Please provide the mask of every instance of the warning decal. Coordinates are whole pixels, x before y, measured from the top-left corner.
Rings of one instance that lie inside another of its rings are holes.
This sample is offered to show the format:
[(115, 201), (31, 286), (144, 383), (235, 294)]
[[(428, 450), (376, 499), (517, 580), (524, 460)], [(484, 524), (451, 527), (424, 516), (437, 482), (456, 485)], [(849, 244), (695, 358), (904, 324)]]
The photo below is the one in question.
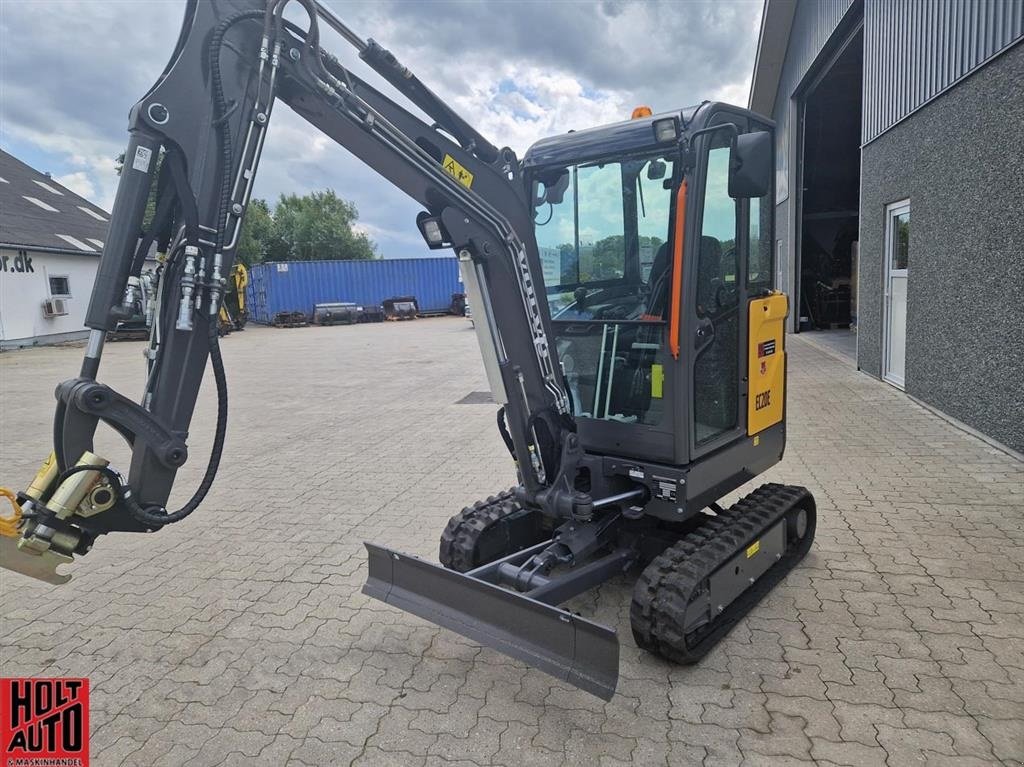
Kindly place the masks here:
[(448, 154), (445, 154), (442, 162), (443, 168), (446, 172), (467, 188), (471, 188), (475, 176)]
[(775, 354), (776, 350), (776, 343), (775, 339), (770, 339), (772, 340), (765, 341), (758, 344), (758, 357), (766, 357)]

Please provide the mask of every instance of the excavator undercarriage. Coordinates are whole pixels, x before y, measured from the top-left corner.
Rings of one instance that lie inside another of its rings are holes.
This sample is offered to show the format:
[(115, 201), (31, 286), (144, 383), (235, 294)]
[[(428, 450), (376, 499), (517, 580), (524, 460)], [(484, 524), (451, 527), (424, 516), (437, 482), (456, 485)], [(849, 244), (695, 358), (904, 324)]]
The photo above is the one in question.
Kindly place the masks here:
[[(517, 486), (454, 515), (440, 536), (440, 566), (369, 542), (366, 594), (494, 647), (605, 699), (614, 693), (618, 672), (618, 633), (559, 606), (588, 589), (626, 572), (639, 573), (629, 616), (637, 645), (679, 663), (695, 663), (807, 554), (815, 533), (815, 503), (804, 488), (768, 483), (724, 509), (718, 503), (782, 460), (786, 437), (785, 296), (773, 289), (774, 125), (748, 110), (712, 102), (657, 114), (639, 107), (630, 120), (541, 139), (522, 157), (487, 140), (376, 41), (364, 40), (316, 0), (188, 0), (179, 40), (163, 74), (131, 111), (126, 159), (86, 320), (92, 331), (79, 375), (57, 386), (52, 454), (0, 528), (0, 566), (59, 585), (70, 577), (57, 568), (87, 554), (99, 537), (114, 532), (153, 533), (189, 518), (205, 498), (217, 474), (227, 426), (227, 378), (218, 331), (244, 319), (244, 270), (234, 256), (274, 103), (279, 100), (423, 206), (415, 222), (428, 248), (452, 250), (459, 263), (492, 396), (499, 405), (498, 430), (515, 467)], [(148, 334), (143, 396), (136, 402), (98, 381), (105, 336), (130, 318), (143, 318)], [(188, 502), (173, 512), (166, 507), (177, 472), (189, 460), (188, 433), (207, 362), (214, 375), (218, 403), (213, 445), (202, 480)], [(367, 84), (321, 46), (321, 30), (332, 30), (430, 123)], [(126, 477), (93, 452), (93, 437), (101, 423), (123, 437), (133, 453)], [(147, 256), (155, 247), (161, 264), (157, 280), (142, 273)], [(303, 25), (284, 17), (292, 3), (307, 14)], [(144, 213), (155, 188), (154, 212)]]
[(703, 515), (686, 533), (641, 518), (629, 520), (616, 513), (598, 523), (568, 524), (557, 530), (546, 530), (540, 512), (522, 509), (509, 490), (455, 514), (441, 535), (440, 566), (367, 542), (369, 572), (364, 593), (501, 651), (607, 700), (613, 696), (618, 679), (619, 647), (616, 631), (558, 606), (623, 572), (639, 571), (630, 611), (632, 633), (638, 646), (679, 664), (697, 663), (752, 607), (802, 559), (813, 541), (816, 518), (814, 499), (801, 487), (766, 484), (713, 516)]

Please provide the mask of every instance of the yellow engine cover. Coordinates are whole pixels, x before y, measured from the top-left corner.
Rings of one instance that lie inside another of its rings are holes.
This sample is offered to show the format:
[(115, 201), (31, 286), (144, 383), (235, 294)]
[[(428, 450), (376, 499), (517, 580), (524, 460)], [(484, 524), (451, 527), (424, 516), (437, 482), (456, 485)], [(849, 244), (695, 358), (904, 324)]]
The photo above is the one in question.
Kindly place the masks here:
[(748, 392), (748, 435), (752, 436), (781, 421), (784, 410), (786, 370), (784, 340), (784, 323), (788, 313), (788, 297), (782, 293), (775, 293), (768, 297), (751, 301), (749, 311)]

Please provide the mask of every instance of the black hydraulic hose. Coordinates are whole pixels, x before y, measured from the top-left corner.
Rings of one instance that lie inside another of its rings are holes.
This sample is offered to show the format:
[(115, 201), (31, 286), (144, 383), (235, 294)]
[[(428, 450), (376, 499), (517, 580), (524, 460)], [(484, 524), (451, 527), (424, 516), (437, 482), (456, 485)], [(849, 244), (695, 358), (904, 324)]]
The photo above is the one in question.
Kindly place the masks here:
[[(202, 503), (212, 486), (219, 468), (226, 436), (228, 413), (228, 393), (225, 369), (219, 343), (217, 315), (211, 315), (208, 322), (209, 354), (217, 391), (217, 417), (213, 443), (206, 470), (199, 486), (186, 504), (173, 513), (157, 506), (143, 507), (133, 499), (129, 490), (121, 493), (126, 506), (133, 517), (144, 524), (159, 526), (179, 521), (189, 515)], [(264, 16), (263, 11), (245, 11), (228, 18), (216, 28), (210, 44), (210, 59), (215, 111), (214, 121), (220, 138), (223, 164), (220, 203), (218, 213), (217, 251), (222, 247), (231, 200), (232, 156), (229, 124), (224, 118), (228, 111), (224, 94), (219, 58), (224, 36), (229, 28), (240, 21)], [(195, 203), (183, 174), (176, 174), (176, 181), (186, 187), (179, 190), (179, 196), (190, 198), (184, 202), (186, 221), (190, 216), (189, 203)], [(287, 0), (278, 0), (268, 8), (268, 13), (276, 6), (283, 6)]]
[(70, 468), (60, 475), (56, 484), (58, 487), (66, 480), (75, 474), (90, 471), (95, 471), (106, 476), (114, 491), (115, 497), (120, 499), (135, 517), (135, 511), (145, 512), (142, 508), (134, 499), (130, 487), (122, 481), (122, 477), (114, 470), (108, 466), (88, 465), (78, 465)]
[(219, 468), (226, 436), (228, 413), (228, 396), (226, 376), (220, 348), (217, 322), (215, 314), (209, 321), (209, 352), (215, 380), (217, 396), (217, 418), (212, 448), (205, 472), (200, 484), (186, 504), (174, 512), (155, 506), (143, 507), (130, 499), (125, 503), (129, 511), (136, 520), (148, 525), (164, 525), (179, 521), (190, 515), (202, 503), (212, 486)]
[(517, 460), (515, 450), (514, 444), (508, 429), (505, 416), (505, 407), (503, 406), (497, 410), (497, 424), (499, 432), (513, 460)]
[(252, 10), (238, 13), (222, 22), (215, 30), (210, 41), (209, 53), (214, 105), (214, 120), (220, 141), (222, 158), (222, 179), (217, 221), (217, 251), (222, 247), (230, 207), (232, 166), (233, 160), (229, 125), (223, 118), (227, 111), (220, 65), (220, 53), (224, 37), (230, 27), (242, 20), (264, 17), (264, 11)]
[[(185, 241), (180, 241), (168, 256), (167, 260), (157, 269), (162, 271), (158, 282), (157, 289), (161, 294), (159, 305), (159, 315), (153, 320), (160, 328), (170, 328), (173, 321), (174, 303), (170, 296), (172, 284), (170, 278), (171, 268), (185, 248)], [(147, 384), (144, 394), (148, 394), (150, 389), (149, 383), (156, 379), (162, 360), (162, 355), (157, 354), (147, 377)], [(162, 337), (159, 343), (163, 343)]]
[[(84, 471), (97, 471), (107, 477), (120, 500), (134, 519), (147, 526), (159, 527), (182, 520), (198, 508), (211, 488), (219, 468), (226, 436), (228, 413), (228, 395), (225, 368), (219, 344), (217, 315), (211, 315), (208, 324), (209, 355), (214, 374), (217, 396), (217, 418), (212, 448), (205, 472), (199, 486), (185, 505), (172, 513), (157, 505), (144, 506), (135, 499), (130, 488), (112, 468), (97, 466), (73, 466), (61, 475), (58, 485), (72, 475)], [(214, 124), (218, 130), (222, 154), (222, 176), (220, 202), (217, 219), (217, 252), (222, 248), (231, 200), (232, 154), (229, 127), (225, 118), (230, 115), (225, 101), (219, 58), (224, 36), (230, 27), (242, 20), (264, 18), (264, 35), (269, 31), (271, 17), (278, 6), (282, 7), (288, 0), (272, 0), (265, 11), (245, 11), (228, 18), (217, 27), (210, 41), (210, 59), (215, 111)], [(186, 225), (186, 242), (198, 238), (198, 222), (194, 196), (188, 184), (183, 158), (175, 152), (169, 152), (165, 160), (171, 162), (168, 169), (176, 187)], [(60, 444), (63, 417), (59, 406), (54, 425), (55, 444)], [(166, 263), (169, 268), (183, 249), (184, 242), (177, 246)], [(168, 314), (156, 319), (168, 329), (173, 318)], [(161, 314), (167, 313), (174, 302), (161, 301)], [(159, 356), (154, 365), (159, 366)]]
[(161, 231), (165, 228), (173, 225), (173, 215), (176, 202), (173, 195), (168, 193), (168, 188), (171, 183), (171, 176), (169, 168), (162, 165), (157, 185), (155, 210), (148, 227), (139, 243), (129, 271), (130, 276), (139, 276), (144, 265), (145, 257), (153, 243), (157, 241)]
[(120, 475), (108, 467), (90, 466), (73, 466), (62, 474), (57, 485), (76, 473), (88, 470), (96, 470), (108, 477), (131, 516), (144, 525), (158, 527), (180, 521), (194, 512), (206, 497), (215, 479), (222, 456), (226, 435), (228, 412), (228, 395), (225, 369), (219, 343), (216, 318), (209, 322), (210, 358), (216, 386), (218, 411), (212, 448), (205, 472), (199, 486), (185, 505), (173, 512), (169, 512), (164, 508), (154, 505), (144, 507), (136, 501), (129, 486), (121, 481)]
[(148, 526), (161, 526), (182, 520), (196, 510), (208, 494), (218, 472), (226, 436), (228, 413), (228, 391), (224, 364), (220, 349), (216, 319), (215, 315), (209, 322), (210, 358), (215, 380), (217, 399), (217, 416), (212, 448), (201, 483), (186, 504), (176, 511), (170, 512), (158, 505), (142, 506), (133, 497), (129, 486), (121, 482), (116, 472), (105, 467), (75, 466), (61, 476), (59, 484), (72, 474), (89, 469), (100, 471), (110, 478), (129, 513), (139, 522)]
[(186, 163), (183, 155), (179, 149), (173, 148), (166, 153), (164, 161), (168, 166), (172, 181), (177, 191), (178, 201), (181, 207), (181, 216), (184, 221), (186, 239), (192, 242), (197, 242), (199, 238), (199, 222), (198, 207), (194, 196), (189, 187)]

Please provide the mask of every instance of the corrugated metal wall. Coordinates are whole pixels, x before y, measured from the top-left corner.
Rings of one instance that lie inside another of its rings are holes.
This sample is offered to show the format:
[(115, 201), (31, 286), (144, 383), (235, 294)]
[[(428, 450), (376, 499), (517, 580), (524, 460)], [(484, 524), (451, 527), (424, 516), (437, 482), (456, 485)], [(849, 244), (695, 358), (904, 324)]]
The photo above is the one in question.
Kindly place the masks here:
[(310, 315), (315, 303), (350, 302), (377, 306), (383, 299), (403, 295), (415, 295), (422, 311), (442, 311), (450, 305), (452, 293), (462, 292), (457, 259), (451, 257), (408, 259), (384, 259), (368, 261), (325, 261), (258, 264), (250, 269), (250, 283), (247, 292), (252, 317), (256, 322), (269, 323), (277, 312), (300, 311)]
[(795, 12), (784, 64), (779, 83), (773, 116), (777, 124), (777, 202), (783, 202), (789, 194), (789, 162), (794, 149), (791, 145), (789, 127), (791, 103), (791, 97), (828, 40), (855, 0), (812, 0), (799, 3)]
[[(864, 91), (862, 144), (870, 141), (1024, 36), (1024, 0), (864, 0)], [(793, 96), (855, 0), (800, 0), (795, 13), (772, 116), (778, 125), (777, 141), (778, 201), (783, 202), (789, 194), (789, 167), (794, 149), (790, 122)]]
[(866, 0), (864, 8), (865, 29), (863, 143), (867, 143), (1024, 35), (1024, 2), (1020, 0)]

